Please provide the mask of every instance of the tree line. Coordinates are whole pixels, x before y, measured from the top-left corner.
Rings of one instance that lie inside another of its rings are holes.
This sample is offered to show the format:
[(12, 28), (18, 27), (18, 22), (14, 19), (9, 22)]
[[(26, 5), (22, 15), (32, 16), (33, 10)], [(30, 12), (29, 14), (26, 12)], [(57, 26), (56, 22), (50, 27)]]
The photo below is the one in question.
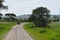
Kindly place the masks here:
[(16, 19), (16, 15), (13, 13), (6, 13), (4, 17), (2, 13), (0, 13), (0, 21), (9, 21), (10, 22), (18, 20)]

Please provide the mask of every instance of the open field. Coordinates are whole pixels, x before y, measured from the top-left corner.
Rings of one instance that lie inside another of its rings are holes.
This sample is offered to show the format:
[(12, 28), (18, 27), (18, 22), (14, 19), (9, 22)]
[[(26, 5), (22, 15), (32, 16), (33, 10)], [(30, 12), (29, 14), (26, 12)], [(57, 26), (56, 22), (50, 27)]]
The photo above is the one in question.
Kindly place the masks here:
[(17, 24), (13, 22), (0, 22), (0, 40), (3, 40), (5, 35), (6, 35), (13, 26)]
[(36, 40), (60, 40), (60, 23), (59, 22), (55, 22), (50, 24), (50, 28), (37, 27), (34, 27), (32, 23), (28, 23), (24, 25), (24, 29), (30, 34), (30, 36)]

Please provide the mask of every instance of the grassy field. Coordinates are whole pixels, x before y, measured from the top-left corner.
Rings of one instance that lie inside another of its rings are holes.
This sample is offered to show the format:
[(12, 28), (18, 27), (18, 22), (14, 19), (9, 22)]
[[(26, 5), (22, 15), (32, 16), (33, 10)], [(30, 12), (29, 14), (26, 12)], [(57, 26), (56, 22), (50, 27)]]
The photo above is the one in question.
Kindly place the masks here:
[(1, 22), (0, 25), (0, 40), (3, 40), (5, 35), (7, 34), (5, 33), (8, 33), (11, 28), (15, 25), (16, 25), (16, 23), (10, 22)]
[(56, 22), (55, 23), (51, 23), (50, 26), (50, 28), (37, 27), (33, 27), (35, 26), (31, 23), (28, 23), (24, 25), (24, 29), (28, 32), (33, 39), (38, 40), (60, 40), (60, 23)]

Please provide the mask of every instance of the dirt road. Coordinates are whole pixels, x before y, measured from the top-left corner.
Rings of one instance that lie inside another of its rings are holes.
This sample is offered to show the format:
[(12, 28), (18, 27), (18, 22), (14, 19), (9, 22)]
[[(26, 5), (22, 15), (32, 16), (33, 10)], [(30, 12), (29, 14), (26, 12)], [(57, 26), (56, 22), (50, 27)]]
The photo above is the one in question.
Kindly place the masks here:
[(4, 40), (32, 40), (32, 39), (25, 30), (24, 30), (22, 25), (23, 25), (22, 23), (21, 25), (17, 25), (12, 28), (10, 32), (9, 32)]

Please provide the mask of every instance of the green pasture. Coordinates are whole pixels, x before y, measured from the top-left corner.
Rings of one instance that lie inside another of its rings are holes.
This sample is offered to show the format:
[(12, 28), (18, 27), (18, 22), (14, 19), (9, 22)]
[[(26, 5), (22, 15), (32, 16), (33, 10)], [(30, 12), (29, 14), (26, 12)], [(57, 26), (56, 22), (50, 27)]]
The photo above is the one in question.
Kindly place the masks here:
[(35, 27), (34, 24), (30, 23), (28, 23), (24, 24), (24, 28), (29, 34), (33, 39), (38, 40), (60, 40), (60, 23), (58, 22), (52, 22), (50, 25), (49, 23), (50, 27), (45, 27), (47, 28), (41, 27)]

